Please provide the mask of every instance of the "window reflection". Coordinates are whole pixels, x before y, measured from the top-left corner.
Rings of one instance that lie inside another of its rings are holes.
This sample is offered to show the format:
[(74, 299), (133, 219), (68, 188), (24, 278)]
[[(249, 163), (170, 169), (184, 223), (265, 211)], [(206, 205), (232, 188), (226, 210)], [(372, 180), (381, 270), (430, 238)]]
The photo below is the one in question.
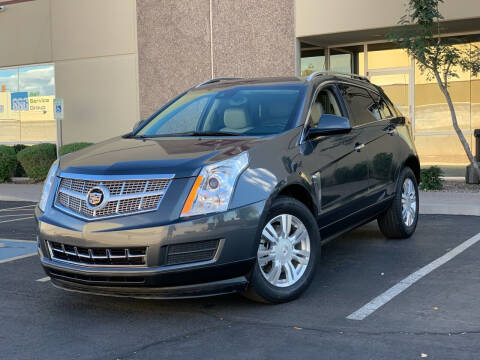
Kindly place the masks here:
[[(55, 97), (55, 87), (54, 68), (53, 64), (44, 64), (40, 65), (35, 65), (4, 69), (0, 69), (0, 143), (21, 143), (56, 142), (56, 123), (54, 119), (53, 108), (53, 100)], [(28, 95), (28, 111), (13, 111), (11, 108), (11, 97), (14, 92), (26, 92)]]

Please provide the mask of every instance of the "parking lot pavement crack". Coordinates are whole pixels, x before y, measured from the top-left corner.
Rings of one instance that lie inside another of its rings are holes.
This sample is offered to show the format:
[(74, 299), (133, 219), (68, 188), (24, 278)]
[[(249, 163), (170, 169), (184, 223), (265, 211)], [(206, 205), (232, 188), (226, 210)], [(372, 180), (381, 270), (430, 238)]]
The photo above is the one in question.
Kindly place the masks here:
[(227, 323), (250, 326), (259, 326), (267, 328), (288, 329), (293, 329), (301, 331), (308, 331), (326, 334), (353, 335), (381, 336), (388, 335), (401, 335), (424, 336), (450, 336), (473, 335), (480, 334), (480, 330), (455, 330), (442, 332), (428, 331), (410, 331), (402, 330), (380, 331), (368, 331), (356, 330), (351, 328), (335, 326), (329, 327), (305, 327), (300, 324), (281, 324), (258, 321), (237, 319), (219, 317), (218, 319), (226, 321)]
[[(220, 328), (228, 327), (228, 323), (226, 322), (221, 324), (213, 326), (208, 327), (204, 327), (181, 334), (165, 338), (142, 346), (136, 349), (122, 355), (116, 355), (114, 359), (120, 360), (125, 359), (129, 359), (135, 357), (139, 353), (152, 347), (157, 346), (163, 344), (175, 342), (186, 339), (187, 338), (191, 339), (193, 337), (202, 335), (206, 332), (210, 331), (214, 331)], [(106, 359), (103, 356), (97, 359)]]

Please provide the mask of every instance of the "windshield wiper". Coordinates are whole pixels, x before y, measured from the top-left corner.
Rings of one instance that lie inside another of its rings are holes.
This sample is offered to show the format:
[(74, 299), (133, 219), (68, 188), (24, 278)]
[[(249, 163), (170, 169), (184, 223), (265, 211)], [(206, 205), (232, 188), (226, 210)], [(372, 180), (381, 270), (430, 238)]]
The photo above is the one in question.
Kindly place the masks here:
[(198, 132), (194, 131), (196, 132), (184, 133), (184, 135), (193, 136), (240, 136), (245, 134), (232, 132), (222, 131), (202, 132)]
[(194, 136), (241, 136), (246, 134), (232, 132), (218, 131), (206, 132), (190, 131), (188, 132), (184, 132), (165, 134), (140, 135), (128, 136), (130, 138), (146, 139), (147, 138), (170, 137)]

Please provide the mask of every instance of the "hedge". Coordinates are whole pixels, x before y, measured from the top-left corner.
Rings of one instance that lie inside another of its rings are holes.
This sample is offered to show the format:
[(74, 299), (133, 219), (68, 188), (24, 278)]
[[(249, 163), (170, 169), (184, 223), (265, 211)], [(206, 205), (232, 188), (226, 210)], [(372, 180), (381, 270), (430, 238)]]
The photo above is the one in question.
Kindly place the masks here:
[(48, 173), (50, 167), (56, 158), (56, 146), (53, 144), (44, 143), (42, 144), (34, 145), (21, 150), (17, 155), (17, 159), (23, 167), (28, 177), (35, 181), (41, 181), (45, 179)]
[(3, 145), (0, 145), (0, 182), (4, 182), (14, 175), (17, 163), (14, 149), (11, 147)]
[[(25, 171), (21, 164), (16, 159), (16, 163), (17, 163), (14, 175), (16, 177), (25, 177), (27, 176)], [(26, 145), (22, 144), (17, 144), (13, 146), (15, 153), (16, 154), (27, 147)]]
[(61, 146), (59, 150), (59, 154), (60, 156), (64, 155), (80, 150), (89, 146), (93, 144), (94, 143), (86, 142), (80, 142), (76, 143), (73, 143)]
[(425, 190), (439, 190), (443, 189), (443, 182), (441, 178), (443, 172), (440, 167), (434, 166), (428, 167), (430, 168), (421, 169), (420, 178), (421, 178), (420, 183), (420, 189)]

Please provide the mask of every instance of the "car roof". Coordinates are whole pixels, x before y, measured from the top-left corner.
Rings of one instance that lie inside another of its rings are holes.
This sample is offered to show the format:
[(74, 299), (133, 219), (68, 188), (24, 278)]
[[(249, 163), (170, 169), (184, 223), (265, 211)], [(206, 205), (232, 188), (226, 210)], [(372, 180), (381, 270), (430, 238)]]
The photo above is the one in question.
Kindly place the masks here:
[(301, 85), (319, 84), (325, 81), (332, 80), (346, 82), (350, 83), (354, 85), (358, 85), (379, 91), (379, 87), (373, 84), (366, 78), (355, 74), (351, 74), (330, 72), (319, 72), (306, 77), (299, 77), (295, 76), (285, 77), (273, 77), (251, 78), (217, 78), (205, 81), (199, 84), (192, 89), (202, 88), (203, 89), (212, 89), (239, 86), (246, 86), (251, 85), (258, 86), (296, 84)]

